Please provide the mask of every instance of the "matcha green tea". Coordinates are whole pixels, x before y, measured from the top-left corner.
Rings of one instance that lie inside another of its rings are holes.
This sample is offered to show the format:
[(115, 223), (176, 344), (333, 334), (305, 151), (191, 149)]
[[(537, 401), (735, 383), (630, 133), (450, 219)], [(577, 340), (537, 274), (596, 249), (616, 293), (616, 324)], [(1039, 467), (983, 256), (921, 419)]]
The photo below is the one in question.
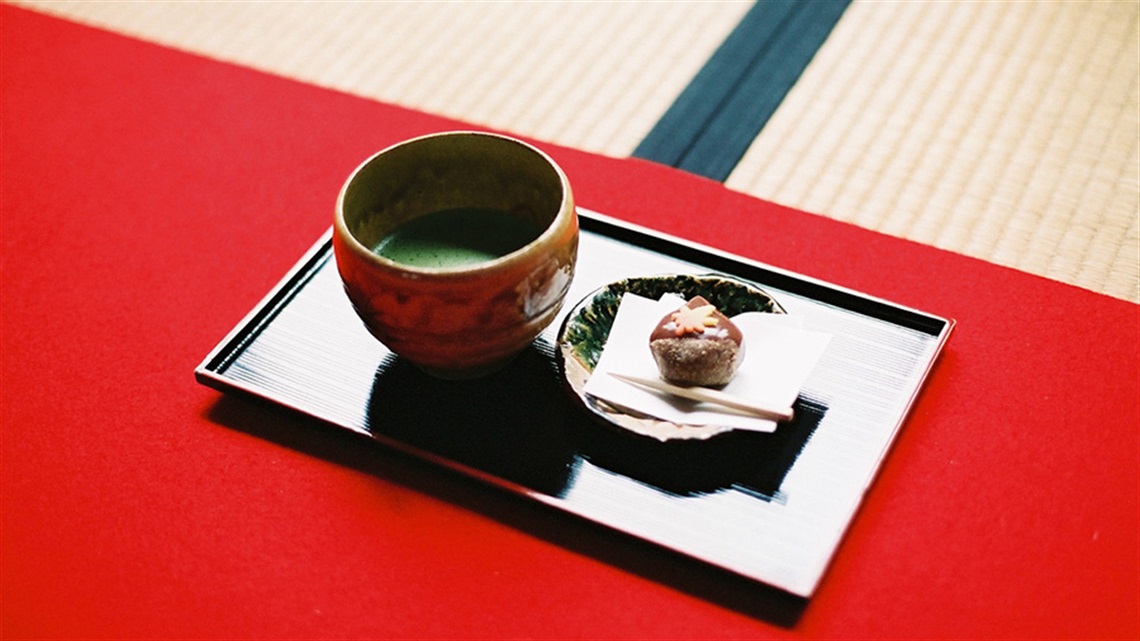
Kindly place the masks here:
[(481, 208), (461, 208), (435, 212), (403, 224), (379, 241), (372, 251), (395, 262), (415, 267), (432, 268), (453, 268), (473, 265), (497, 258), (519, 249), (537, 238), (543, 230), (532, 222), (521, 219), (501, 210)]

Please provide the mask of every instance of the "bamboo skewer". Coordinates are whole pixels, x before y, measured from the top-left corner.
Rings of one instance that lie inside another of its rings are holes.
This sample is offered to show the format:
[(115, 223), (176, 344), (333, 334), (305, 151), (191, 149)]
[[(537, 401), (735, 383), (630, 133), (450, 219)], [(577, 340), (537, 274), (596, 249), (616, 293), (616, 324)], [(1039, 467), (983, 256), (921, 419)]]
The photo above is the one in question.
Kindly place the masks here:
[(784, 407), (776, 408), (755, 404), (717, 390), (697, 386), (689, 387), (674, 385), (659, 379), (645, 378), (610, 372), (609, 375), (625, 382), (692, 400), (708, 402), (742, 411), (763, 418), (778, 421), (785, 421), (790, 420), (795, 416), (791, 407)]

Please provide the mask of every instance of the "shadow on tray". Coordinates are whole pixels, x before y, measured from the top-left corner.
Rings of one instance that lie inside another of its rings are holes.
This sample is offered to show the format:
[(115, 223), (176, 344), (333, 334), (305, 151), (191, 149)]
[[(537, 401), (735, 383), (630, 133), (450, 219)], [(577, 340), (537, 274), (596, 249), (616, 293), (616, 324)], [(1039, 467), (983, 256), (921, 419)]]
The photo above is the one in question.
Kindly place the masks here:
[(710, 439), (660, 442), (605, 423), (580, 410), (570, 399), (551, 364), (549, 344), (536, 343), (536, 347), (524, 352), (509, 367), (492, 376), (472, 381), (441, 381), (425, 374), (396, 356), (386, 359), (377, 370), (368, 411), (368, 431), (378, 438), (393, 439), (540, 493), (564, 497), (583, 461), (676, 496), (692, 497), (733, 488), (765, 500), (780, 500), (779, 487), (826, 411), (824, 406), (800, 398), (796, 405), (796, 418), (771, 434), (738, 431), (722, 434)]

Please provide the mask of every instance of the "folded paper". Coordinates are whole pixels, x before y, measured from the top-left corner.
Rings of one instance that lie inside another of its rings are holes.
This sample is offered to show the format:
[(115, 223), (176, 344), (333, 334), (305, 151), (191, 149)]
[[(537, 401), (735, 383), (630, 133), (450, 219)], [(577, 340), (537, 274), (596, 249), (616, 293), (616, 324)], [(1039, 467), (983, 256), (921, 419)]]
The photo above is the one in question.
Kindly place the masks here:
[[(660, 375), (649, 347), (648, 336), (661, 317), (681, 306), (686, 301), (674, 295), (666, 295), (657, 301), (626, 292), (623, 297), (601, 357), (584, 389), (587, 394), (617, 406), (680, 425), (713, 426), (768, 432), (776, 430), (776, 422), (715, 404), (694, 401), (627, 383), (608, 374), (613, 373), (642, 378), (655, 378)], [(780, 407), (792, 405), (809, 375), (830, 341), (830, 335), (802, 329), (802, 319), (792, 315), (747, 312), (731, 318), (744, 334), (744, 360), (734, 379), (720, 390), (726, 394), (755, 403)]]

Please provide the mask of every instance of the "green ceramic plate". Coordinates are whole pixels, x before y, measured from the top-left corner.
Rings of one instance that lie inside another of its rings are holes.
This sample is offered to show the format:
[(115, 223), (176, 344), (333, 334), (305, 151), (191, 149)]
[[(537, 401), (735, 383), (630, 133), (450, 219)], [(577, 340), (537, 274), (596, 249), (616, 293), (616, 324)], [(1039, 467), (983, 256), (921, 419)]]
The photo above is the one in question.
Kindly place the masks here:
[(559, 368), (572, 394), (588, 411), (609, 423), (642, 435), (662, 440), (706, 438), (731, 429), (718, 426), (684, 426), (660, 420), (627, 410), (586, 395), (583, 390), (602, 353), (623, 295), (628, 292), (655, 300), (666, 294), (672, 293), (686, 299), (699, 295), (704, 297), (729, 317), (746, 312), (785, 313), (783, 309), (768, 293), (749, 283), (722, 275), (682, 275), (674, 274), (631, 278), (617, 281), (594, 291), (570, 310), (559, 332), (558, 341)]

